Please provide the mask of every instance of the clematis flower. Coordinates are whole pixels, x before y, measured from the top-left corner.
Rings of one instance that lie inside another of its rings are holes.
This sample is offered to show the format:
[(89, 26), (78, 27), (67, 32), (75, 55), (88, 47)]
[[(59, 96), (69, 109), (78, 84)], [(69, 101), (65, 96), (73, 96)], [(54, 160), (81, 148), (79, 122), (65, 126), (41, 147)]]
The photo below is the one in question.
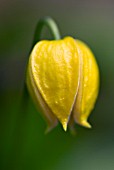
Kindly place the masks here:
[(38, 109), (42, 114), (48, 125), (47, 131), (48, 131), (55, 127), (58, 123), (58, 120), (62, 125), (64, 130), (67, 131), (67, 126), (71, 126), (74, 122), (80, 125), (89, 128), (92, 126), (88, 122), (88, 118), (91, 112), (94, 107), (98, 94), (99, 84), (99, 72), (97, 64), (94, 55), (86, 44), (79, 40), (76, 40), (71, 37), (65, 37), (64, 39), (58, 40), (50, 40), (52, 41), (44, 40), (40, 41), (36, 43), (31, 52), (28, 64), (27, 71), (27, 76), (26, 81), (28, 89)]

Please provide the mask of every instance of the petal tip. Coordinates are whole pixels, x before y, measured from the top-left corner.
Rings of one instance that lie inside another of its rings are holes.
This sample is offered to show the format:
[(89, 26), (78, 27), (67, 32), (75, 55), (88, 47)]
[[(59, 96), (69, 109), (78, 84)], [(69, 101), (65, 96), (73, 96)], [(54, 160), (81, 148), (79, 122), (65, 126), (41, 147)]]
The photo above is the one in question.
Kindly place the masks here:
[(65, 121), (62, 125), (65, 132), (67, 131), (67, 123)]
[(87, 128), (91, 128), (91, 125), (85, 120), (81, 122), (81, 125)]
[(53, 124), (48, 124), (46, 130), (45, 129), (45, 134), (48, 134), (51, 130), (52, 132), (52, 129), (56, 127), (58, 123), (58, 121), (56, 119), (54, 123), (53, 121)]

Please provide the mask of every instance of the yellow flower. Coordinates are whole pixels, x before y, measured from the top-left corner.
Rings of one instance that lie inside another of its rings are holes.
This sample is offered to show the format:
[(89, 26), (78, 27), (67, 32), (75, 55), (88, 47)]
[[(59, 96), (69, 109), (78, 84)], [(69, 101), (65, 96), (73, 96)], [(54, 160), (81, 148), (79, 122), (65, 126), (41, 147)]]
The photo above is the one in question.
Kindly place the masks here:
[(91, 126), (87, 121), (89, 115), (93, 108), (98, 94), (99, 82), (99, 72), (97, 64), (95, 58), (93, 54), (86, 44), (78, 40), (76, 40), (70, 37), (67, 37), (61, 40), (55, 40), (51, 41), (43, 40), (37, 43), (34, 47), (30, 55), (27, 72), (27, 85), (30, 93), (37, 107), (43, 115), (47, 121), (48, 125), (48, 131), (57, 125), (59, 120), (62, 125), (64, 130), (67, 131), (67, 125), (71, 126), (74, 121), (79, 124), (86, 127), (90, 128)]

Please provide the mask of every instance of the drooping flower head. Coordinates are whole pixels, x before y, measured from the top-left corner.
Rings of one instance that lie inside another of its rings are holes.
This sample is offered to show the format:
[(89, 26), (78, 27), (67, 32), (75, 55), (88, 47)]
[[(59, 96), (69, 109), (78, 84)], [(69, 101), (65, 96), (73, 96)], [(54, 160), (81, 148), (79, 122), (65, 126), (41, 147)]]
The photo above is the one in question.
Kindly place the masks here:
[(57, 125), (58, 121), (62, 124), (64, 130), (66, 131), (68, 125), (71, 126), (75, 122), (85, 127), (91, 128), (91, 125), (87, 121), (88, 117), (93, 109), (98, 95), (99, 83), (99, 72), (97, 64), (94, 55), (86, 44), (78, 40), (76, 40), (70, 37), (65, 38), (60, 40), (50, 40), (52, 41), (44, 40), (40, 41), (34, 46), (29, 59), (27, 70), (27, 78), (26, 80), (28, 89), (37, 107), (43, 115), (47, 121), (48, 125), (48, 131)]

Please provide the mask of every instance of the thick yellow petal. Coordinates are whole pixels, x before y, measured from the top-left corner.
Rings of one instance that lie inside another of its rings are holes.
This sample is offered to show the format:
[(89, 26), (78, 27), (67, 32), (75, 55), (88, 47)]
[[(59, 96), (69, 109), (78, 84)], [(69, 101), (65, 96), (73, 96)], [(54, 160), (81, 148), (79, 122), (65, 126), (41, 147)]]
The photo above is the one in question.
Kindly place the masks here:
[(79, 80), (79, 51), (74, 39), (69, 37), (66, 38), (62, 40), (46, 41), (41, 41), (35, 45), (30, 57), (31, 66), (31, 70), (35, 84), (42, 96), (46, 103), (53, 113), (59, 120), (62, 124), (65, 131), (67, 129), (67, 125), (72, 109), (76, 96), (78, 90)]
[(77, 43), (82, 54), (80, 56), (80, 65), (81, 63), (80, 72), (80, 79), (79, 88), (77, 96), (73, 110), (73, 113), (75, 121), (79, 124), (86, 127), (90, 128), (91, 126), (87, 121), (87, 119), (91, 111), (94, 107), (95, 102), (98, 94), (99, 84), (99, 72), (97, 64), (94, 56), (90, 49), (82, 42), (78, 40), (76, 40), (76, 45)]
[(58, 124), (58, 121), (54, 114), (52, 112), (43, 99), (34, 81), (31, 69), (31, 61), (29, 60), (27, 72), (27, 76), (26, 80), (27, 86), (32, 98), (35, 103), (38, 110), (38, 111), (42, 112), (42, 114), (47, 123), (47, 126), (46, 133), (48, 132)]

